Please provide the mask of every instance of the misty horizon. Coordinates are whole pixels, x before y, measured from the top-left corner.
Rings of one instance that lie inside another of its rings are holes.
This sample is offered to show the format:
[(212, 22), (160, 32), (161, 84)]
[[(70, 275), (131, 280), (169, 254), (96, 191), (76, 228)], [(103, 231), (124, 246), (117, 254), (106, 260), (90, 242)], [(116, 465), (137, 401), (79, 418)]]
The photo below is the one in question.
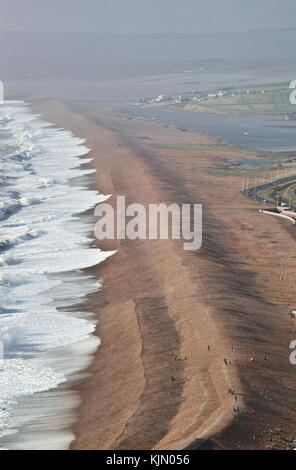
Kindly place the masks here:
[(296, 27), (296, 0), (248, 0), (226, 0), (218, 2), (214, 0), (164, 0), (160, 2), (156, 0), (141, 0), (126, 0), (122, 2), (118, 0), (86, 0), (82, 2), (78, 0), (54, 0), (50, 1), (28, 0), (11, 0), (1, 5), (0, 31), (39, 31), (101, 33), (145, 33), (149, 34), (166, 33), (209, 33), (232, 32), (246, 32), (265, 29), (281, 29)]

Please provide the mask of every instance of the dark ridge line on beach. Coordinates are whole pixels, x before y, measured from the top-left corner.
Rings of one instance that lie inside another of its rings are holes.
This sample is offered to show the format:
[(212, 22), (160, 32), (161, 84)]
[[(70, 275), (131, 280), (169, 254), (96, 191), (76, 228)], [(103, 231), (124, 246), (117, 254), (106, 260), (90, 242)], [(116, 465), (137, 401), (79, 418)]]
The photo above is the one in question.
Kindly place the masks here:
[[(117, 450), (137, 449), (146, 450), (152, 449), (167, 433), (171, 421), (177, 413), (182, 399), (183, 379), (183, 370), (182, 363), (174, 361), (174, 356), (180, 348), (180, 342), (179, 335), (170, 318), (164, 297), (143, 297), (135, 299), (135, 310), (142, 339), (142, 348), (141, 357), (144, 369), (145, 387), (140, 399), (140, 404), (133, 416), (131, 416), (120, 436), (116, 439), (115, 446)], [(153, 370), (163, 368), (163, 374), (160, 378)], [(167, 335), (171, 338), (170, 343), (162, 341), (162, 337)], [(161, 423), (160, 428), (155, 432), (154, 422)], [(142, 444), (143, 439), (145, 435), (145, 449)], [(151, 398), (156, 401), (151, 405)]]
[(181, 450), (185, 451), (202, 450), (214, 450), (214, 443), (212, 440), (208, 439), (197, 439), (183, 449)]

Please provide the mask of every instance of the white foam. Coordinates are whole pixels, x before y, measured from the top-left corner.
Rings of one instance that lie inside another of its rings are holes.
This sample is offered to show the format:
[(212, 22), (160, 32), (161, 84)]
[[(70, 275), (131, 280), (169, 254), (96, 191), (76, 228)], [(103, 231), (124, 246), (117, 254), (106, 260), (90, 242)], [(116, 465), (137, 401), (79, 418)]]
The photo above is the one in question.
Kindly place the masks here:
[[(62, 419), (62, 410), (73, 409), (78, 399), (70, 400), (64, 391), (64, 400), (59, 399), (59, 420), (49, 418), (55, 416), (54, 409), (43, 411), (47, 406), (56, 407), (49, 398), (41, 407), (33, 406), (30, 397), (55, 388), (88, 363), (90, 355), (98, 345), (98, 340), (92, 336), (95, 326), (91, 313), (76, 309), (71, 312), (68, 307), (81, 303), (87, 294), (100, 288), (98, 281), (80, 270), (101, 262), (113, 253), (91, 248), (89, 234), (93, 228), (91, 223), (86, 224), (77, 216), (109, 197), (99, 194), (76, 181), (74, 185), (69, 183), (75, 178), (91, 174), (92, 170), (85, 169), (81, 164), (91, 160), (78, 158), (88, 153), (83, 140), (76, 138), (68, 131), (53, 128), (31, 112), (24, 102), (5, 102), (0, 108), (0, 178), (3, 182), (0, 191), (0, 340), (4, 345), (4, 360), (0, 367), (0, 446), (7, 448), (65, 448), (73, 438), (71, 432), (63, 428), (74, 419)], [(28, 426), (36, 431), (36, 426), (31, 423), (38, 418), (43, 431), (30, 437), (28, 429), (24, 433), (23, 426)], [(72, 346), (83, 344), (83, 353)], [(53, 423), (59, 421), (58, 431)], [(60, 310), (67, 306), (67, 311)]]

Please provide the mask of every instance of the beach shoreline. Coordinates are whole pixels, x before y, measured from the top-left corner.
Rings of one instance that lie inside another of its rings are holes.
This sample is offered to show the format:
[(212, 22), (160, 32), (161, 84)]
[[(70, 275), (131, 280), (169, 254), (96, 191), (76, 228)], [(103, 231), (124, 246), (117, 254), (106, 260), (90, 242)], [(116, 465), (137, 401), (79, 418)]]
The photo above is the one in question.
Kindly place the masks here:
[(80, 159), (90, 151), (69, 132), (50, 126), (33, 113), (25, 101), (5, 101), (1, 107), (1, 159), (2, 165), (1, 222), (1, 291), (2, 297), (0, 339), (1, 350), (5, 360), (1, 362), (1, 405), (0, 420), (1, 448), (19, 450), (26, 448), (33, 449), (42, 449), (47, 446), (55, 448), (68, 448), (74, 434), (62, 430), (74, 422), (72, 410), (77, 408), (79, 397), (65, 386), (68, 377), (78, 376), (89, 365), (89, 359), (98, 346), (99, 340), (93, 334), (95, 324), (89, 312), (79, 310), (79, 305), (86, 295), (99, 289), (99, 283), (81, 270), (98, 263), (110, 255), (91, 248), (88, 238), (93, 224), (83, 213), (104, 200), (104, 196), (88, 189), (91, 182), (89, 175), (94, 172), (82, 167), (89, 159)]
[[(199, 448), (201, 441), (214, 448), (266, 448), (268, 430), (255, 445), (251, 438), (253, 429), (274, 426), (274, 419), (269, 416), (269, 406), (273, 406), (280, 390), (272, 391), (270, 400), (255, 417), (249, 417), (248, 410), (256, 400), (263, 386), (262, 382), (278, 375), (281, 382), (290, 383), (291, 366), (284, 358), (291, 327), (288, 317), (279, 322), (276, 295), (268, 297), (267, 279), (269, 274), (267, 267), (254, 262), (258, 242), (262, 251), (259, 257), (271, 256), (272, 238), (287, 229), (277, 221), (269, 221), (269, 243), (266, 248), (259, 236), (266, 230), (257, 206), (240, 198), (238, 180), (230, 177), (232, 184), (225, 186), (222, 181), (205, 172), (210, 167), (214, 168), (225, 154), (199, 150), (184, 151), (151, 147), (149, 142), (194, 142), (198, 145), (212, 145), (216, 140), (194, 133), (189, 134), (175, 129), (166, 129), (153, 123), (131, 123), (126, 119), (89, 105), (35, 100), (32, 107), (48, 120), (68, 129), (79, 137), (84, 138), (94, 160), (91, 164), (97, 171), (95, 185), (101, 193), (113, 195), (110, 201), (114, 203), (116, 195), (126, 195), (127, 203), (179, 202), (204, 203), (204, 244), (200, 252), (185, 253), (180, 243), (169, 241), (106, 241), (93, 243), (104, 250), (117, 250), (117, 254), (89, 271), (103, 282), (103, 290), (89, 296), (87, 306), (95, 312), (98, 322), (97, 331), (101, 344), (87, 373), (87, 377), (73, 386), (82, 398), (77, 421), (73, 429), (76, 439), (72, 444), (71, 449), (168, 449)], [(260, 362), (268, 343), (268, 354), (279, 353), (261, 379), (251, 382), (266, 365)], [(234, 398), (227, 394), (227, 388), (235, 388), (242, 413), (239, 417), (233, 412)], [(292, 253), (295, 241), (290, 233), (285, 241)], [(286, 425), (287, 433), (294, 431), (292, 413)], [(256, 356), (256, 363), (249, 370), (249, 357)], [(269, 312), (265, 319), (260, 313), (268, 305)], [(269, 281), (273, 286), (277, 279), (275, 274)], [(230, 361), (230, 366), (224, 366), (223, 357)], [(276, 334), (280, 335), (280, 342), (274, 345)], [(262, 345), (257, 342), (256, 335), (263, 338)], [(292, 399), (289, 394), (287, 406), (291, 407)], [(252, 230), (252, 223), (259, 231), (259, 235)], [(291, 291), (287, 299), (292, 302)], [(171, 375), (176, 379), (172, 384)]]

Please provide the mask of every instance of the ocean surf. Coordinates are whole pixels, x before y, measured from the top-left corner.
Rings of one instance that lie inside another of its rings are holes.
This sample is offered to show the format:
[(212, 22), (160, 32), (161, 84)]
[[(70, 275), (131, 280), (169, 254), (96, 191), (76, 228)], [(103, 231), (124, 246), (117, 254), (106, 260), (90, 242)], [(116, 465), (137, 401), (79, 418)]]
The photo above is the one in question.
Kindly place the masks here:
[(67, 449), (74, 437), (69, 430), (75, 418), (74, 413), (80, 398), (66, 386), (68, 379), (75, 376), (88, 365), (92, 354), (99, 345), (99, 339), (94, 335), (95, 321), (91, 312), (84, 310), (84, 301), (87, 295), (100, 289), (98, 280), (87, 274), (83, 269), (101, 262), (112, 254), (93, 247), (90, 235), (93, 229), (93, 218), (81, 215), (108, 198), (89, 188), (85, 182), (91, 178), (93, 171), (85, 167), (91, 158), (85, 157), (89, 152), (83, 141), (64, 129), (58, 129), (33, 114), (26, 103), (18, 101), (8, 101), (0, 105), (0, 341), (4, 356), (0, 363), (0, 449)]

